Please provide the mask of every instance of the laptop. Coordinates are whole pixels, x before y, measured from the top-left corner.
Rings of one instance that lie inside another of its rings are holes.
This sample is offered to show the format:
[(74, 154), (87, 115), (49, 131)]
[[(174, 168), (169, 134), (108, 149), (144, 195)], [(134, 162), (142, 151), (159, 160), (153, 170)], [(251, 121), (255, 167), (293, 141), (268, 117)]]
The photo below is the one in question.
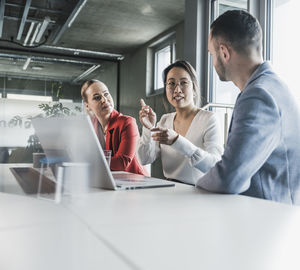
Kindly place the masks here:
[(74, 116), (51, 118), (37, 118), (32, 120), (33, 126), (43, 148), (47, 158), (56, 158), (69, 164), (88, 164), (88, 186), (92, 187), (112, 190), (127, 189), (153, 188), (160, 187), (171, 187), (176, 185), (172, 182), (152, 177), (147, 177), (142, 175), (125, 172), (112, 172), (109, 167), (106, 161), (105, 156), (94, 129), (90, 117), (87, 115)]

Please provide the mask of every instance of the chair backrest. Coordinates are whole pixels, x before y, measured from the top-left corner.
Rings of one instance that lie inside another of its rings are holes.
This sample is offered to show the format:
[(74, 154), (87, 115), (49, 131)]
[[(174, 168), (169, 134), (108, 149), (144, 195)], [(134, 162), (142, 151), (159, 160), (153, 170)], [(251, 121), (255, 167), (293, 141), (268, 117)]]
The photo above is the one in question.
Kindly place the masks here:
[(209, 103), (202, 107), (202, 109), (212, 111), (216, 113), (217, 117), (219, 120), (221, 127), (223, 131), (223, 142), (224, 148), (226, 145), (229, 127), (231, 119), (232, 113), (234, 106), (235, 105), (229, 104), (221, 104), (213, 103)]

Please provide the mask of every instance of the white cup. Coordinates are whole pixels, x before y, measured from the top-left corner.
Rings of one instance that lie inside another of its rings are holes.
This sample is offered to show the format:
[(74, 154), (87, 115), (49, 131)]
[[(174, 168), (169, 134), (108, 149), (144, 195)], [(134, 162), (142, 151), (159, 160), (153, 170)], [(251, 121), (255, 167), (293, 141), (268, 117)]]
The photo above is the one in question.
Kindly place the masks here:
[(104, 155), (108, 164), (109, 168), (110, 166), (111, 161), (111, 157), (112, 151), (110, 150), (102, 150), (104, 151)]
[[(65, 162), (62, 163), (62, 164), (58, 166), (57, 171), (58, 169), (57, 175), (58, 173), (57, 180), (57, 187), (58, 185), (57, 191), (66, 194), (81, 194), (87, 192), (87, 191), (89, 187), (89, 177), (90, 169), (89, 164), (85, 163)], [(62, 174), (59, 174), (59, 170), (61, 170), (60, 173)]]

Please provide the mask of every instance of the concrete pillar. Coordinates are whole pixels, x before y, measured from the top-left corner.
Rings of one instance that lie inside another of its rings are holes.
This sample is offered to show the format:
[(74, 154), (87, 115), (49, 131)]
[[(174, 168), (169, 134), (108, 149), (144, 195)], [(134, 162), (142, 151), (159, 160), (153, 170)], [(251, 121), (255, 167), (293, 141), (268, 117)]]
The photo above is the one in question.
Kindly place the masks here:
[(197, 72), (201, 94), (205, 99), (207, 95), (206, 91), (207, 87), (207, 63), (208, 59), (207, 46), (207, 40), (209, 25), (208, 26), (209, 16), (209, 1), (203, 0), (186, 0), (185, 5), (184, 33), (184, 59), (190, 62)]

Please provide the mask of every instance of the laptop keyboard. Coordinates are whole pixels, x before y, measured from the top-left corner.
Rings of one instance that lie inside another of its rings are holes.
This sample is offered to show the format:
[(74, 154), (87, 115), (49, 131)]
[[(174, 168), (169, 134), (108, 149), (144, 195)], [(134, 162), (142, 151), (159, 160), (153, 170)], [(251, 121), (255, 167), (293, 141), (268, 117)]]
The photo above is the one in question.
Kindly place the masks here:
[(127, 182), (125, 183), (129, 182), (138, 183), (143, 183), (147, 182), (144, 176), (134, 175), (134, 178), (132, 175), (124, 173), (125, 174), (119, 173), (121, 174), (114, 174), (113, 176), (116, 182), (120, 181), (121, 182)]

